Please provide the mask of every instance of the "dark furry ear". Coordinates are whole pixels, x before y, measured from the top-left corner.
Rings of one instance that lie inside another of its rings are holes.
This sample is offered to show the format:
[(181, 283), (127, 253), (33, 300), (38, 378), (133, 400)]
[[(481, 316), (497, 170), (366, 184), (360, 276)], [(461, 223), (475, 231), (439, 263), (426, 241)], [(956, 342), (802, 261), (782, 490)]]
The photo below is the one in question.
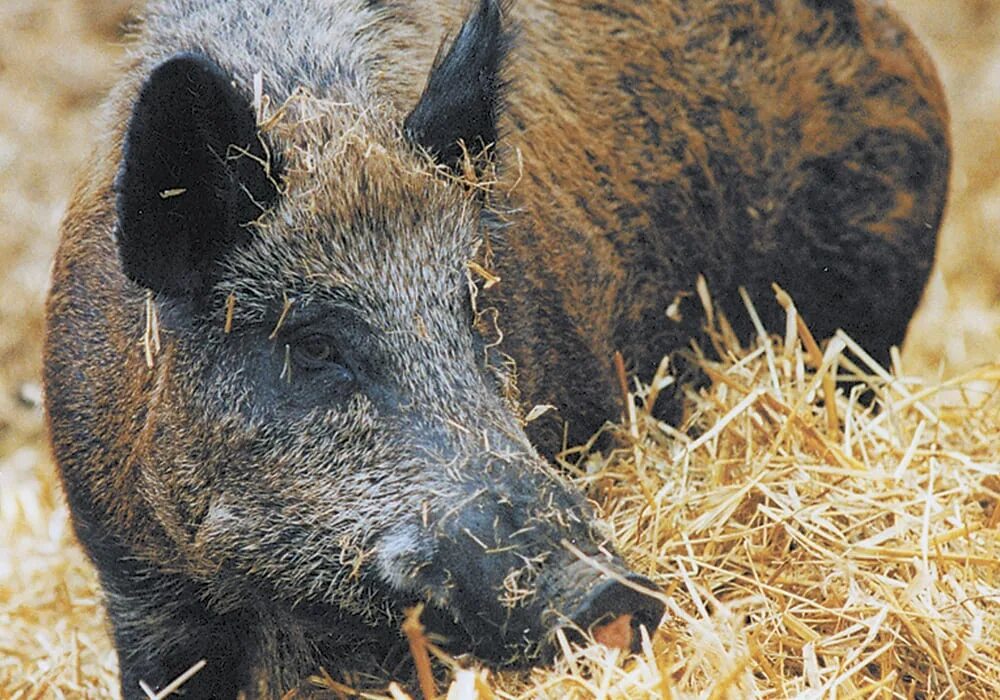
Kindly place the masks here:
[(212, 282), (211, 271), (225, 252), (248, 236), (244, 225), (257, 218), (278, 194), (265, 165), (266, 153), (259, 140), (255, 117), (249, 100), (233, 86), (229, 77), (213, 62), (202, 55), (185, 53), (176, 55), (153, 69), (134, 104), (123, 147), (123, 157), (115, 184), (118, 220), (117, 239), (123, 270), (133, 280), (149, 289), (173, 296), (191, 296), (204, 292)]
[(500, 0), (480, 0), (478, 7), (465, 22), (446, 55), (432, 69), (425, 89), (418, 103), (405, 121), (404, 128), (409, 138), (429, 151), (442, 165), (455, 166), (462, 158), (461, 141), (473, 156), (498, 140), (497, 125), (504, 86), (501, 71), (511, 40), (511, 34), (503, 27), (502, 6)]

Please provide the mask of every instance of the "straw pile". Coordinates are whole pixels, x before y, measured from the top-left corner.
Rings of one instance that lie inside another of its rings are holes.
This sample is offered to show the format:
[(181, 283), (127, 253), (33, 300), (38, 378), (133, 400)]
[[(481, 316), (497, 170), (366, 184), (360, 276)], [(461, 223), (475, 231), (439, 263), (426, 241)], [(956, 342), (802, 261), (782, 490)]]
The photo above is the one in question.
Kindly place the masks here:
[[(704, 389), (688, 391), (689, 417), (680, 429), (660, 424), (644, 409), (671, 380), (666, 362), (650, 385), (635, 385), (629, 396), (634, 410), (614, 429), (624, 447), (608, 455), (582, 453), (569, 456), (574, 477), (602, 507), (628, 560), (662, 585), (668, 612), (661, 627), (634, 657), (600, 647), (569, 648), (555, 667), (526, 674), (499, 674), (443, 663), (448, 698), (824, 698), (995, 698), (1000, 679), (1000, 366), (987, 366), (935, 387), (882, 369), (845, 335), (836, 336), (821, 354), (788, 299), (779, 294), (789, 313), (785, 339), (760, 335), (750, 349), (739, 348), (723, 318), (713, 318), (713, 347), (699, 361), (712, 381)], [(50, 484), (4, 491), (2, 528), (15, 534), (12, 548), (0, 556), (0, 581), (14, 581), (0, 593), (0, 697), (103, 697), (114, 694), (115, 670), (93, 575), (70, 540), (65, 514)], [(346, 686), (319, 675), (314, 684), (340, 698)], [(40, 457), (28, 450), (15, 456), (28, 467)], [(407, 692), (394, 685), (378, 696), (404, 698)], [(869, 406), (860, 400), (866, 391), (876, 396)]]
[[(117, 666), (104, 623), (104, 614), (95, 574), (74, 540), (62, 496), (56, 489), (55, 478), (41, 452), (26, 447), (0, 464), (0, 530), (5, 536), (0, 542), (0, 699), (57, 698), (112, 698), (117, 681)], [(40, 480), (30, 479), (23, 473), (36, 468), (49, 477)]]

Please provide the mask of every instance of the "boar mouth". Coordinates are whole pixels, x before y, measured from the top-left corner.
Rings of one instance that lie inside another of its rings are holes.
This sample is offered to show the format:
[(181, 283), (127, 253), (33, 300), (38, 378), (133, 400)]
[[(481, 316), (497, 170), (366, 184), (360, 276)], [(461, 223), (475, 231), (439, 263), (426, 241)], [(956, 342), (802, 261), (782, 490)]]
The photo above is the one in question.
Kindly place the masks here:
[(642, 627), (651, 638), (661, 621), (665, 605), (655, 595), (659, 588), (646, 578), (624, 569), (609, 576), (594, 572), (586, 562), (578, 561), (564, 568), (557, 578), (572, 581), (570, 586), (562, 588), (554, 595), (539, 595), (523, 609), (507, 610), (502, 622), (491, 620), (485, 610), (463, 616), (450, 609), (427, 604), (421, 618), (431, 641), (450, 654), (470, 654), (498, 668), (516, 669), (551, 663), (560, 650), (559, 631), (570, 644), (582, 644), (593, 639), (607, 646), (634, 652), (640, 651), (643, 636)]
[(430, 641), (448, 653), (457, 656), (469, 654), (498, 668), (523, 668), (543, 662), (545, 645), (537, 639), (536, 631), (529, 627), (514, 631), (509, 624), (496, 624), (482, 615), (459, 617), (453, 610), (427, 604), (421, 618)]
[[(452, 656), (470, 655), (497, 669), (522, 669), (551, 663), (563, 647), (560, 632), (570, 644), (583, 644), (593, 639), (605, 645), (635, 652), (640, 651), (644, 629), (651, 638), (660, 623), (665, 607), (655, 583), (630, 570), (619, 558), (613, 557), (601, 561), (597, 570), (592, 560), (561, 561), (559, 566), (545, 567), (530, 595), (514, 603), (502, 604), (502, 587), (492, 589), (484, 581), (476, 597), (455, 584), (447, 601), (416, 595), (402, 596), (374, 580), (369, 581), (386, 608), (396, 612), (379, 623), (330, 604), (299, 601), (290, 610), (316, 641), (324, 656), (382, 659), (374, 665), (380, 669), (406, 662), (406, 647), (400, 627), (404, 611), (418, 604), (424, 605), (420, 620), (429, 641)], [(485, 600), (496, 597), (496, 605), (483, 605)], [(482, 595), (490, 589), (495, 595)]]

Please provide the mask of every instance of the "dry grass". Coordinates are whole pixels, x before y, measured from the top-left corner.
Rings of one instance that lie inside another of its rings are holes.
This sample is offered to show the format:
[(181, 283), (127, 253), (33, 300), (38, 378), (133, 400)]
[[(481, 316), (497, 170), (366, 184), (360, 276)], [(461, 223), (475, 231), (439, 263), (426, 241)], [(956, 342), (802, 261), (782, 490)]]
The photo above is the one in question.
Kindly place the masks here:
[(99, 589), (94, 572), (74, 541), (66, 510), (46, 461), (35, 448), (25, 448), (7, 457), (0, 468), (0, 546), (0, 698), (111, 698), (117, 681), (117, 663), (107, 635)]
[[(956, 145), (956, 172), (934, 280), (902, 354), (908, 371), (892, 382), (837, 340), (828, 350), (824, 370), (816, 374), (795, 330), (783, 344), (766, 341), (717, 363), (706, 362), (714, 383), (690, 400), (690, 421), (678, 431), (653, 423), (639, 407), (621, 429), (629, 447), (613, 455), (592, 455), (581, 463), (578, 478), (606, 508), (625, 550), (640, 569), (663, 583), (670, 615), (643, 653), (626, 661), (598, 647), (570, 651), (556, 669), (502, 678), (464, 670), (451, 678), (450, 697), (765, 697), (996, 698), (1000, 659), (1000, 505), (1000, 406), (996, 360), (1000, 355), (1000, 13), (1000, 0), (896, 0), (931, 45), (951, 99)], [(4, 0), (0, 5), (0, 299), (0, 698), (113, 697), (117, 674), (93, 572), (73, 540), (45, 446), (37, 395), (41, 330), (40, 311), (57, 225), (78, 168), (88, 153), (96, 105), (116, 77), (113, 64), (119, 52), (114, 27), (129, 4), (126, 0)], [(882, 410), (867, 410), (846, 391), (828, 401), (833, 373), (871, 376)], [(918, 378), (967, 372), (949, 383)]]

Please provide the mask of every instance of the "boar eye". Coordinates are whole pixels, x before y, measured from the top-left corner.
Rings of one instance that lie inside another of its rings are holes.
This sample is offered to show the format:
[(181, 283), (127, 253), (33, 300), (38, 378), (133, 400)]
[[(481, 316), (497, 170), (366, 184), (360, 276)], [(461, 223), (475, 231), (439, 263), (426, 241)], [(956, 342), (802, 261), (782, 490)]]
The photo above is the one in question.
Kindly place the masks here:
[(298, 340), (291, 346), (291, 359), (297, 367), (308, 370), (315, 370), (327, 368), (334, 366), (342, 366), (342, 360), (331, 337), (321, 334), (312, 334)]

